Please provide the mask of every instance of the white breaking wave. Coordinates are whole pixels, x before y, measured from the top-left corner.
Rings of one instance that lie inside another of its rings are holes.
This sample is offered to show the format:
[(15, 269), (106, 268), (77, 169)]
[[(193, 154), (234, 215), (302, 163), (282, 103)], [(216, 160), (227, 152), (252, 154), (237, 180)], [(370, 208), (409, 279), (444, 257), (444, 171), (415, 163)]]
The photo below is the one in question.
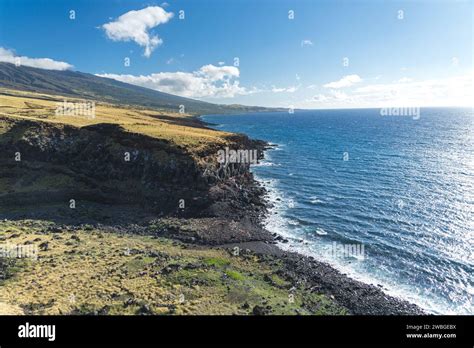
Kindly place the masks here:
[(314, 231), (319, 235), (326, 235), (328, 234), (325, 230), (321, 228), (318, 228)]
[[(364, 260), (359, 258), (353, 258), (349, 261), (337, 258), (327, 258), (324, 249), (329, 246), (330, 242), (317, 242), (314, 240), (302, 238), (305, 234), (296, 235), (290, 231), (289, 226), (298, 226), (295, 221), (284, 217), (284, 214), (289, 208), (285, 201), (287, 201), (283, 192), (279, 191), (278, 186), (278, 179), (273, 179), (267, 180), (259, 177), (255, 172), (254, 177), (267, 189), (267, 199), (272, 205), (264, 221), (264, 225), (270, 232), (275, 233), (289, 241), (288, 243), (278, 242), (278, 246), (283, 250), (313, 257), (318, 260), (329, 264), (342, 273), (353, 279), (360, 281), (364, 283), (374, 285), (381, 284), (385, 293), (391, 296), (401, 299), (406, 300), (419, 306), (429, 313), (436, 314), (457, 314), (448, 308), (440, 305), (435, 299), (427, 298), (413, 291), (413, 288), (399, 284), (392, 280), (382, 279), (377, 276), (377, 271), (370, 273), (363, 267)], [(327, 232), (320, 228), (315, 231), (320, 236), (327, 235)]]

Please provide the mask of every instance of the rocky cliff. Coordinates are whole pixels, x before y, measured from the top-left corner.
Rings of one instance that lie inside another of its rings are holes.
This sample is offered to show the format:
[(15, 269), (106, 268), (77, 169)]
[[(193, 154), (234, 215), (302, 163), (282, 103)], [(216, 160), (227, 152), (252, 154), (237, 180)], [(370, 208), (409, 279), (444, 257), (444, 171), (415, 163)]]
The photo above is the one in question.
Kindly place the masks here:
[[(33, 206), (36, 214), (45, 206), (56, 204), (71, 208), (71, 204), (85, 206), (96, 204), (116, 210), (120, 206), (134, 207), (159, 217), (220, 219), (233, 220), (237, 225), (242, 224), (247, 228), (251, 225), (258, 226), (259, 217), (265, 210), (261, 197), (262, 189), (254, 181), (248, 163), (217, 163), (217, 155), (220, 145), (211, 143), (197, 151), (177, 145), (169, 141), (127, 131), (119, 125), (109, 124), (98, 124), (82, 127), (54, 123), (2, 118), (3, 133), (0, 137), (0, 163), (5, 170), (1, 171), (3, 187), (0, 205), (19, 208)], [(227, 145), (236, 149), (257, 149), (261, 156), (265, 146), (263, 142), (251, 140), (241, 134), (228, 137)], [(211, 226), (219, 225), (216, 221), (212, 221)], [(208, 222), (202, 228), (209, 229)], [(239, 235), (238, 227), (235, 232)]]

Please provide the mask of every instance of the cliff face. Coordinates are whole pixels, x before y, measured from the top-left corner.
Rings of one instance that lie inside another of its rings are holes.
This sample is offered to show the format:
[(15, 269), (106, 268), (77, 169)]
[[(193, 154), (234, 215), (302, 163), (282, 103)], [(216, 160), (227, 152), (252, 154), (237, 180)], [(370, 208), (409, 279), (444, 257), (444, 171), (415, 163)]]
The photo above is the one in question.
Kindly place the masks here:
[[(217, 155), (220, 145), (212, 143), (196, 152), (174, 144), (169, 141), (127, 131), (119, 125), (109, 124), (97, 124), (78, 128), (62, 124), (3, 118), (1, 122), (4, 131), (0, 135), (0, 162), (5, 170), (1, 170), (2, 196), (0, 205), (21, 206), (33, 205), (40, 209), (42, 204), (62, 203), (68, 205), (71, 199), (82, 202), (92, 202), (110, 205), (135, 205), (158, 216), (193, 217), (223, 217), (239, 220), (246, 218), (253, 221), (264, 209), (260, 199), (261, 189), (254, 184), (248, 163), (217, 163)], [(236, 135), (228, 139), (229, 146), (236, 149), (256, 148), (262, 154), (264, 142), (253, 141), (244, 136)]]
[[(112, 204), (139, 203), (151, 209), (159, 209), (165, 211), (172, 209), (171, 192), (175, 192), (176, 198), (180, 197), (180, 187), (191, 181), (197, 190), (204, 188), (204, 181), (200, 179), (199, 173), (192, 159), (183, 152), (166, 142), (141, 135), (126, 133), (119, 125), (103, 124), (80, 128), (54, 124), (25, 121), (13, 123), (10, 129), (2, 136), (1, 147), (2, 152), (1, 159), (8, 168), (16, 173), (15, 190), (10, 195), (24, 191), (44, 197), (41, 193), (54, 192), (57, 196), (64, 192), (64, 198), (85, 197), (89, 200)], [(60, 173), (63, 178), (53, 185), (43, 185), (34, 178), (35, 171), (43, 178), (49, 177), (54, 178)], [(21, 161), (15, 161), (14, 153), (21, 155)]]

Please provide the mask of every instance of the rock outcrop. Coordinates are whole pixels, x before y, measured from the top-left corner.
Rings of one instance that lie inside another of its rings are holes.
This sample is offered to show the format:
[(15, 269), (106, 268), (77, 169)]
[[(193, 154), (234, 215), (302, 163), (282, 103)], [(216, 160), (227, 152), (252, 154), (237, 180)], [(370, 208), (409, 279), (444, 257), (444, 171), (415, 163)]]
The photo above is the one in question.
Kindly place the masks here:
[[(3, 121), (7, 129), (0, 137), (0, 162), (5, 169), (1, 172), (9, 184), (2, 193), (0, 205), (17, 207), (33, 205), (37, 211), (44, 205), (59, 203), (66, 205), (73, 199), (84, 204), (95, 203), (111, 206), (133, 205), (158, 217), (193, 218), (206, 218), (212, 222), (208, 229), (210, 234), (214, 226), (219, 226), (219, 219), (234, 221), (237, 225), (231, 239), (222, 241), (247, 240), (264, 234), (266, 239), (271, 237), (266, 233), (248, 234), (248, 226), (259, 226), (259, 218), (266, 211), (262, 198), (263, 189), (254, 180), (248, 163), (221, 163), (217, 161), (218, 144), (209, 143), (207, 147), (196, 152), (176, 145), (169, 141), (127, 131), (117, 124), (97, 124), (80, 128), (67, 125), (48, 122), (19, 121), (8, 118)], [(261, 157), (265, 146), (264, 142), (251, 140), (243, 135), (233, 135), (227, 139), (229, 146), (235, 149), (256, 149)], [(238, 230), (249, 238), (240, 238)], [(207, 228), (201, 225), (199, 229)]]

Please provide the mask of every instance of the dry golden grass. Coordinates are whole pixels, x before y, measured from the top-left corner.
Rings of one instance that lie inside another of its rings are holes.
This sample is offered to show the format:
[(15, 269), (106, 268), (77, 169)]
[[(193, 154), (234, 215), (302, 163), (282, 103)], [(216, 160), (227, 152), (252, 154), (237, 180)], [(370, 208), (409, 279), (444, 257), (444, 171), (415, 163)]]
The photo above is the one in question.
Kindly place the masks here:
[[(109, 123), (121, 125), (126, 130), (135, 133), (139, 133), (153, 137), (168, 140), (178, 145), (183, 146), (192, 151), (201, 149), (210, 144), (225, 144), (230, 133), (176, 124), (179, 120), (191, 117), (187, 114), (173, 113), (168, 111), (147, 109), (133, 106), (125, 106), (103, 103), (95, 103), (95, 117), (58, 115), (55, 112), (59, 104), (65, 101), (72, 103), (80, 103), (91, 102), (83, 99), (66, 98), (58, 96), (11, 90), (0, 88), (0, 115), (16, 119), (22, 119), (71, 125), (77, 127), (82, 127), (100, 123)], [(168, 119), (160, 119), (161, 115)]]

